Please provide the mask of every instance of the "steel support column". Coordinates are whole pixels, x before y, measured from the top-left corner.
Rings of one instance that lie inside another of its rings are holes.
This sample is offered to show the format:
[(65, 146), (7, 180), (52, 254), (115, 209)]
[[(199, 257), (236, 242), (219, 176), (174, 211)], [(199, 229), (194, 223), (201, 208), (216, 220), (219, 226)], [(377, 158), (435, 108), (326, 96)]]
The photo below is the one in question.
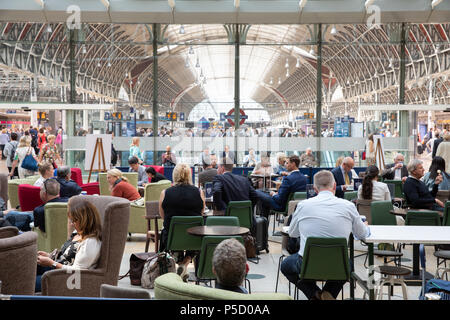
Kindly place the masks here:
[(235, 83), (234, 94), (235, 92), (234, 101), (234, 111), (235, 133), (235, 158), (236, 164), (238, 159), (238, 133), (240, 122), (240, 39), (239, 26), (237, 23), (235, 26), (235, 57), (235, 80), (234, 85)]
[(158, 105), (158, 54), (157, 56), (158, 43), (157, 42), (160, 25), (155, 23), (154, 23), (152, 28), (153, 42), (152, 40), (153, 54), (153, 87), (152, 112), (153, 118), (152, 122), (153, 128), (153, 164), (156, 165), (158, 157), (157, 145), (158, 131), (159, 110)]
[(321, 159), (321, 140), (322, 118), (322, 24), (318, 24), (317, 37), (317, 62), (316, 85), (316, 130), (315, 135), (317, 138), (317, 159), (320, 166)]

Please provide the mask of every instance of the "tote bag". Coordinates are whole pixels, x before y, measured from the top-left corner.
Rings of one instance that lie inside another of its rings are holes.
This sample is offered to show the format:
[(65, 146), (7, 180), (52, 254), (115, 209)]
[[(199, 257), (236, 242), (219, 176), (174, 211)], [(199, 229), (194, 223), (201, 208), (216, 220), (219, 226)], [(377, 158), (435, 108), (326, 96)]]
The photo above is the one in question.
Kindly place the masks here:
[(22, 162), (21, 165), (22, 168), (25, 169), (32, 171), (36, 171), (38, 170), (38, 166), (37, 162), (34, 158), (31, 153), (31, 148), (30, 148), (26, 156)]

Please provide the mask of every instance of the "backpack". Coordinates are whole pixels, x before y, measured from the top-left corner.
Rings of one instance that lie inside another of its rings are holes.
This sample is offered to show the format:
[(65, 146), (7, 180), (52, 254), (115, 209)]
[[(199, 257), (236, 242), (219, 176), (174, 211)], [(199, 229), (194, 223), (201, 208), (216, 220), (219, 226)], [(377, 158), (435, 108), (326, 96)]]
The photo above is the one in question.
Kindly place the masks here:
[(154, 288), (154, 283), (155, 279), (161, 275), (165, 274), (169, 272), (176, 272), (176, 267), (175, 260), (172, 256), (165, 252), (161, 252), (157, 254), (148, 258), (144, 265), (141, 278), (141, 285), (143, 288), (152, 289)]
[(438, 296), (439, 296), (439, 300), (450, 300), (450, 282), (440, 279), (432, 279), (427, 281), (425, 286), (423, 289), (423, 295), (418, 296), (420, 300), (423, 300), (430, 299), (427, 294), (433, 293)]

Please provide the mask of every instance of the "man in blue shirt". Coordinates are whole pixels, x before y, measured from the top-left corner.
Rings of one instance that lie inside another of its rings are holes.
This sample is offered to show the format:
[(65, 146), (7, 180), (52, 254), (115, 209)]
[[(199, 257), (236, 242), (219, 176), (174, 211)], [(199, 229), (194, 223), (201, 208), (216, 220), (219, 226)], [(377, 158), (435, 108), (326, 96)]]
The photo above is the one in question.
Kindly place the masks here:
[(138, 173), (138, 186), (143, 186), (149, 182), (145, 167), (139, 164), (139, 161), (137, 157), (133, 156), (134, 157), (129, 158), (128, 162), (130, 166), (129, 171), (130, 172), (134, 172)]

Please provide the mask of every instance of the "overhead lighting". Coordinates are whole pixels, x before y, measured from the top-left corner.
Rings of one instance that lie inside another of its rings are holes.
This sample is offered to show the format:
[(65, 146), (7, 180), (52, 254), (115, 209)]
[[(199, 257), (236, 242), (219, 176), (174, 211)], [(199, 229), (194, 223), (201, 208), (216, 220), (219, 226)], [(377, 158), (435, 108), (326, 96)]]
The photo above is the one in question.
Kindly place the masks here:
[(289, 68), (288, 58), (286, 58), (285, 68)]
[(194, 51), (192, 46), (190, 46), (189, 49), (189, 54), (194, 54)]
[(315, 53), (315, 50), (314, 49), (312, 45), (309, 53), (312, 55), (316, 54)]
[(200, 68), (199, 59), (198, 55), (197, 58), (195, 67), (197, 68)]
[(289, 77), (289, 69), (286, 69), (286, 77)]
[(128, 78), (128, 73), (125, 73), (125, 77)]
[(101, 0), (102, 4), (104, 5), (107, 10), (109, 10), (109, 8), (110, 4), (108, 0)]
[(279, 77), (278, 79), (278, 83), (280, 86), (281, 82), (281, 77)]
[(296, 63), (296, 68), (299, 68), (300, 66), (300, 60), (298, 57)]
[(273, 85), (273, 77), (270, 77), (270, 79), (269, 84), (272, 85)]
[(83, 43), (82, 49), (82, 53), (85, 54), (87, 53), (87, 50), (85, 45)]
[(168, 0), (168, 4), (173, 10), (175, 7), (175, 0)]
[(389, 68), (392, 68), (393, 66), (393, 64), (392, 59), (389, 59)]
[(443, 1), (444, 0), (433, 0), (431, 4), (432, 8), (433, 9)]
[(50, 23), (47, 27), (46, 32), (51, 33), (52, 31), (52, 27), (51, 29)]
[(102, 63), (98, 62), (97, 67), (101, 67), (101, 64)]
[(179, 34), (185, 34), (184, 26), (182, 25), (180, 25)]
[(330, 32), (333, 36), (334, 35), (337, 33), (337, 29), (336, 29), (335, 25), (333, 25)]
[(205, 77), (204, 76), (203, 71), (201, 68), (200, 77), (201, 78)]
[(112, 62), (108, 61), (107, 66), (110, 67), (111, 67), (111, 63)]
[(186, 56), (185, 63), (185, 68), (189, 68), (189, 61), (188, 56)]
[(300, 0), (299, 3), (299, 7), (301, 12), (302, 10), (305, 6), (307, 2), (307, 0)]

